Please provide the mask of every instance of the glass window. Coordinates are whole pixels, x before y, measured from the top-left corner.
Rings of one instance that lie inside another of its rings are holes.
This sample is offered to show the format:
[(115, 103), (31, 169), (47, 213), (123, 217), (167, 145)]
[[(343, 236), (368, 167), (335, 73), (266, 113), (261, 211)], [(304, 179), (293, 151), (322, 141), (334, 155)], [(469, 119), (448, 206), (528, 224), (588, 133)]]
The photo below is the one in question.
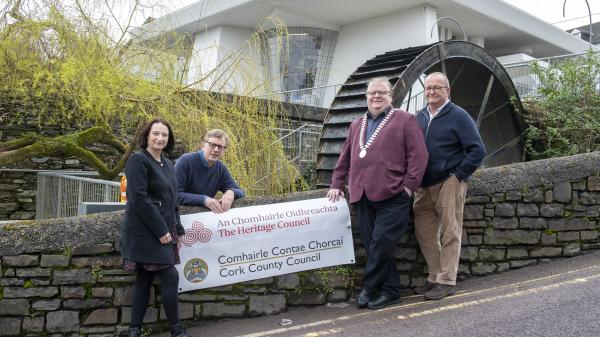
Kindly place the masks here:
[(276, 33), (267, 34), (261, 49), (264, 71), (271, 85), (271, 92), (283, 92), (285, 100), (290, 102), (311, 105), (320, 105), (321, 95), (316, 95), (312, 88), (326, 86), (328, 78), (338, 33), (334, 31), (325, 29), (308, 27), (289, 27), (287, 38), (283, 38), (273, 35)]

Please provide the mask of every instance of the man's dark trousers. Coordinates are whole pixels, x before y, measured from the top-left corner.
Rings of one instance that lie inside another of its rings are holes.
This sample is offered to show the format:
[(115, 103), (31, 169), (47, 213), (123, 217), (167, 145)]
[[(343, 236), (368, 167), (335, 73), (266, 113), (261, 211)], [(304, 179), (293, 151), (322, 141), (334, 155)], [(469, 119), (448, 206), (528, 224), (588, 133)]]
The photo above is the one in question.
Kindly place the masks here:
[(358, 228), (367, 253), (367, 261), (364, 272), (363, 281), (363, 288), (372, 295), (379, 290), (393, 297), (399, 296), (400, 282), (393, 253), (396, 245), (408, 227), (409, 217), (409, 210), (411, 199), (405, 191), (397, 195), (381, 201), (369, 201), (364, 193), (359, 201), (354, 204), (358, 217)]

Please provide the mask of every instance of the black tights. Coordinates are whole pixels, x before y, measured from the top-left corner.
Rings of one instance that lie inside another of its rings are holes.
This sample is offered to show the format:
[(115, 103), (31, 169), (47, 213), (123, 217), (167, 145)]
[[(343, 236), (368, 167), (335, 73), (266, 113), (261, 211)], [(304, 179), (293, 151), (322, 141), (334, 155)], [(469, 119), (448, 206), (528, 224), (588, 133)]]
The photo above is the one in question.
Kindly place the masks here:
[(167, 318), (170, 324), (179, 324), (178, 295), (178, 283), (179, 275), (174, 266), (169, 268), (157, 271), (149, 271), (142, 269), (138, 269), (135, 284), (130, 327), (141, 327), (144, 315), (149, 302), (150, 290), (155, 275), (159, 276), (161, 283), (161, 297)]

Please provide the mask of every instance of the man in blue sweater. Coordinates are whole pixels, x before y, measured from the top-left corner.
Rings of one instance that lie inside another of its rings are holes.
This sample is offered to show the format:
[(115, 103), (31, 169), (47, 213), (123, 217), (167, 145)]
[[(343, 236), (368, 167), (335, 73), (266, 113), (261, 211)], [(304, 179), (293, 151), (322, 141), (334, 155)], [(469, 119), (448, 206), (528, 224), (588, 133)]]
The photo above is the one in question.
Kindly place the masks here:
[(425, 294), (425, 299), (438, 300), (454, 293), (461, 246), (463, 212), (468, 179), (481, 164), (486, 154), (484, 146), (475, 122), (466, 111), (449, 100), (450, 88), (448, 79), (444, 73), (434, 72), (427, 76), (424, 83), (424, 92), (428, 103), (427, 107), (417, 113), (417, 119), (424, 135), (429, 157), (426, 171), (419, 190), (415, 194), (414, 208), (415, 232), (422, 252), (428, 266), (429, 275), (425, 285), (414, 289), (416, 293)]
[[(180, 205), (201, 206), (208, 208), (216, 213), (222, 213), (229, 210), (234, 199), (238, 199), (244, 197), (245, 193), (233, 179), (225, 164), (219, 160), (223, 155), (229, 143), (228, 137), (224, 131), (217, 129), (213, 129), (207, 133), (204, 139), (203, 146), (200, 151), (182, 155), (176, 162), (175, 168), (178, 184), (178, 200)], [(224, 194), (218, 199), (214, 199), (215, 195), (220, 191)]]

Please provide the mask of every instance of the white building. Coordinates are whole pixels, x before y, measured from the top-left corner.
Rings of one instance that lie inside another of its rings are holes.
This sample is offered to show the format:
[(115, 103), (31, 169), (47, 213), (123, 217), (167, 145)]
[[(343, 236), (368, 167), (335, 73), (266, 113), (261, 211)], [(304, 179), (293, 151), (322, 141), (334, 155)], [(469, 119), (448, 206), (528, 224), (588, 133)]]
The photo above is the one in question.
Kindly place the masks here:
[[(188, 34), (193, 57), (186, 70), (188, 83), (207, 74), (229, 54), (248, 40), (261, 20), (266, 17), (280, 17), (288, 27), (289, 45), (289, 61), (285, 64), (269, 53), (275, 51), (274, 41), (267, 42), (250, 56), (261, 69), (257, 72), (269, 77), (273, 92), (342, 84), (356, 68), (375, 55), (398, 49), (429, 44), (441, 40), (462, 38), (484, 47), (497, 57), (503, 57), (509, 62), (527, 59), (582, 52), (588, 48), (588, 43), (501, 1), (495, 0), (323, 0), (203, 0), (171, 13), (141, 27), (137, 34), (144, 39), (153, 38), (152, 32), (168, 31)], [(459, 26), (464, 29), (465, 37)], [(235, 75), (229, 79), (235, 81)]]

